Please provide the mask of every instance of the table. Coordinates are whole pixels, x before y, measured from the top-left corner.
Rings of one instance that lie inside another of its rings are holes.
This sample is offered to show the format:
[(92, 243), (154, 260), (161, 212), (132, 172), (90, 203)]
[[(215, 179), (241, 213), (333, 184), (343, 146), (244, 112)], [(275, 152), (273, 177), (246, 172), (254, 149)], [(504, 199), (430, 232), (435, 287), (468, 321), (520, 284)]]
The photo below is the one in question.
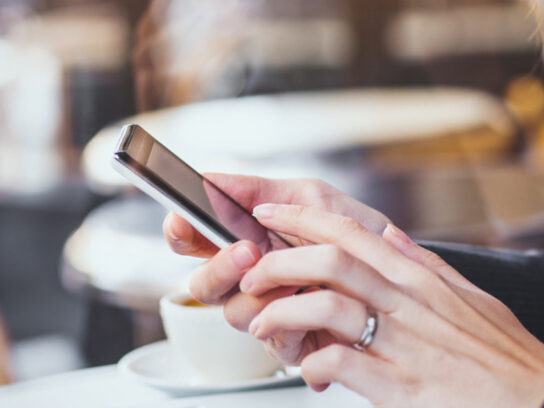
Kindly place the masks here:
[(167, 211), (152, 199), (142, 195), (135, 195), (122, 197), (108, 202), (93, 210), (86, 218), (83, 223), (70, 237), (64, 246), (62, 266), (62, 281), (70, 290), (121, 307), (145, 313), (158, 313), (158, 300), (165, 294), (178, 290), (184, 290), (191, 271), (201, 264), (203, 260), (196, 258), (179, 256), (172, 252), (163, 236), (161, 226)]
[(84, 370), (16, 384), (0, 388), (0, 405), (12, 408), (22, 408), (39, 406), (43, 408), (73, 407), (84, 408), (126, 408), (137, 408), (141, 407), (166, 408), (232, 408), (255, 407), (264, 408), (291, 407), (295, 406), (299, 408), (344, 407), (372, 408), (368, 401), (339, 385), (332, 385), (330, 389), (321, 394), (315, 393), (306, 387), (301, 387), (271, 390), (175, 399), (165, 393), (131, 381), (121, 376), (116, 367), (114, 365)]
[[(364, 89), (257, 96), (207, 102), (144, 113), (127, 119), (101, 130), (86, 147), (83, 155), (82, 168), (90, 186), (100, 193), (109, 194), (119, 192), (128, 183), (111, 169), (109, 161), (122, 125), (129, 123), (138, 123), (198, 170), (248, 173), (276, 177), (319, 177), (350, 193), (356, 193), (361, 187), (353, 173), (366, 158), (355, 159), (348, 153), (362, 149), (385, 150), (378, 156), (382, 161), (391, 156), (391, 147), (409, 147), (408, 151), (401, 149), (399, 157), (414, 156), (414, 142), (427, 159), (435, 153), (439, 153), (439, 160), (444, 161), (443, 150), (454, 150), (448, 158), (467, 159), (457, 147), (468, 148), (481, 155), (507, 153), (516, 137), (515, 126), (502, 101), (486, 93), (462, 88)], [(329, 153), (340, 152), (342, 159), (328, 157)], [(422, 164), (418, 157), (411, 165)], [(341, 166), (347, 157), (349, 166)]]

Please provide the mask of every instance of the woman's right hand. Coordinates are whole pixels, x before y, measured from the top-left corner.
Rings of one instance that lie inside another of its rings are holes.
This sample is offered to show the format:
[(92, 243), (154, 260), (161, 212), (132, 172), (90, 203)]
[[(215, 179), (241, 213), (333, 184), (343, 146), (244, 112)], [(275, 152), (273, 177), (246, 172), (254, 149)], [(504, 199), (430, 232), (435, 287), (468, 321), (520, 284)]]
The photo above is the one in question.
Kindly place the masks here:
[[(314, 390), (323, 390), (332, 382), (338, 382), (365, 396), (377, 407), (540, 407), (544, 398), (544, 345), (528, 332), (505, 305), (472, 284), (435, 254), (420, 247), (395, 226), (387, 227), (381, 239), (351, 219), (308, 207), (283, 205), (262, 205), (253, 211), (264, 226), (286, 234), (300, 236), (317, 244), (306, 247), (270, 252), (242, 278), (240, 289), (254, 297), (281, 287), (324, 286), (329, 289), (283, 298), (270, 303), (250, 325), (250, 333), (264, 341), (269, 353), (287, 365), (302, 364), (302, 376)], [(374, 311), (377, 321), (372, 339), (361, 351), (356, 349), (368, 326), (369, 311)]]
[[(259, 297), (252, 297), (238, 292), (238, 284), (245, 272), (255, 265), (262, 255), (254, 242), (242, 241), (220, 250), (197, 231), (186, 221), (175, 214), (170, 214), (165, 220), (163, 229), (170, 246), (177, 254), (202, 257), (211, 259), (199, 267), (193, 275), (190, 286), (191, 292), (196, 299), (208, 304), (225, 304), (225, 316), (231, 325), (240, 330), (246, 330), (252, 319), (271, 301), (290, 294), (288, 288), (282, 288)], [(274, 180), (256, 177), (220, 174), (207, 174), (206, 177), (238, 202), (251, 213), (257, 205), (265, 203), (294, 204), (313, 207), (355, 219), (369, 230), (377, 234), (381, 235), (389, 221), (384, 215), (323, 182), (318, 180), (299, 179), (291, 180)], [(300, 245), (306, 244), (300, 240)]]

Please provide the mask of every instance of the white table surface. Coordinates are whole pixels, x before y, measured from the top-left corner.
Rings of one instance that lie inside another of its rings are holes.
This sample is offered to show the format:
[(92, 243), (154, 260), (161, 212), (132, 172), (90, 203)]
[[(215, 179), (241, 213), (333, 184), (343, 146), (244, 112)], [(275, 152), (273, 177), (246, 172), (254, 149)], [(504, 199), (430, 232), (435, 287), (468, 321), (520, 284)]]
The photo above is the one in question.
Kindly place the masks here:
[(169, 247), (163, 235), (161, 226), (167, 211), (152, 199), (144, 196), (130, 196), (110, 201), (93, 210), (85, 219), (81, 226), (70, 236), (64, 247), (61, 268), (62, 283), (72, 292), (85, 295), (91, 294), (93, 298), (139, 312), (148, 312), (158, 315), (159, 298), (168, 293), (184, 291), (192, 271), (202, 263), (202, 259), (177, 255)]
[(43, 407), (114, 408), (136, 407), (171, 408), (241, 408), (245, 407), (274, 408), (279, 407), (284, 408), (293, 407), (300, 408), (345, 407), (372, 408), (368, 401), (339, 385), (333, 385), (326, 392), (318, 394), (305, 387), (300, 387), (271, 390), (174, 399), (162, 392), (131, 381), (119, 374), (116, 366), (107, 366), (91, 369), (87, 369), (7, 386), (0, 388), (0, 406), (10, 408)]
[[(292, 164), (286, 167), (281, 158), (294, 153), (316, 154), (356, 147), (376, 147), (399, 143), (428, 140), (445, 135), (485, 127), (493, 130), (509, 140), (515, 129), (502, 101), (484, 92), (461, 88), (432, 88), (358, 89), (256, 96), (205, 102), (139, 114), (103, 129), (86, 145), (82, 159), (82, 168), (91, 188), (103, 193), (117, 192), (128, 183), (110, 167), (110, 159), (122, 126), (128, 123), (138, 123), (200, 172), (206, 171), (251, 174), (277, 178), (290, 177), (314, 177), (323, 178), (330, 183), (341, 182), (341, 177), (330, 178), (331, 168), (323, 168), (323, 160), (310, 161), (310, 157), (305, 157), (303, 165)], [(276, 157), (278, 161), (264, 160)]]

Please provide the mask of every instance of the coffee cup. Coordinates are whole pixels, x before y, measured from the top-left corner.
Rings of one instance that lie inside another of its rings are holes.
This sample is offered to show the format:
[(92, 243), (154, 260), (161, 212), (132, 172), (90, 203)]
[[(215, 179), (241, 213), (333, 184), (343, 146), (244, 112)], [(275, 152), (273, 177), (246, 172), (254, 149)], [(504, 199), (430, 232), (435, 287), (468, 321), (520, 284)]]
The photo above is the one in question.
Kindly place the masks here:
[(188, 294), (172, 294), (163, 297), (160, 302), (160, 311), (163, 323), (168, 340), (180, 358), (192, 371), (195, 375), (195, 381), (205, 383), (237, 381), (262, 378), (272, 374), (282, 366), (267, 354), (262, 343), (247, 333), (240, 332), (228, 325), (224, 318), (222, 307), (204, 305), (196, 301)]

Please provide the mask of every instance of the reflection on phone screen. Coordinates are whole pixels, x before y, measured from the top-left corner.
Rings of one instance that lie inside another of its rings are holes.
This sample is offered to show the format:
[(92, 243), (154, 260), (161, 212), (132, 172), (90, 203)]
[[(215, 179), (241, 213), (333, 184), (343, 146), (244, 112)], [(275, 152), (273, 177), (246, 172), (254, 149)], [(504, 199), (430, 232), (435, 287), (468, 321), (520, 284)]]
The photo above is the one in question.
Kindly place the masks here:
[(239, 240), (249, 240), (257, 244), (263, 254), (273, 249), (280, 249), (290, 247), (288, 243), (276, 233), (264, 227), (244, 208), (216, 186), (197, 172), (139, 127), (135, 127), (132, 137), (121, 153), (129, 157), (131, 166), (176, 201), (207, 225), (231, 242), (235, 242)]

